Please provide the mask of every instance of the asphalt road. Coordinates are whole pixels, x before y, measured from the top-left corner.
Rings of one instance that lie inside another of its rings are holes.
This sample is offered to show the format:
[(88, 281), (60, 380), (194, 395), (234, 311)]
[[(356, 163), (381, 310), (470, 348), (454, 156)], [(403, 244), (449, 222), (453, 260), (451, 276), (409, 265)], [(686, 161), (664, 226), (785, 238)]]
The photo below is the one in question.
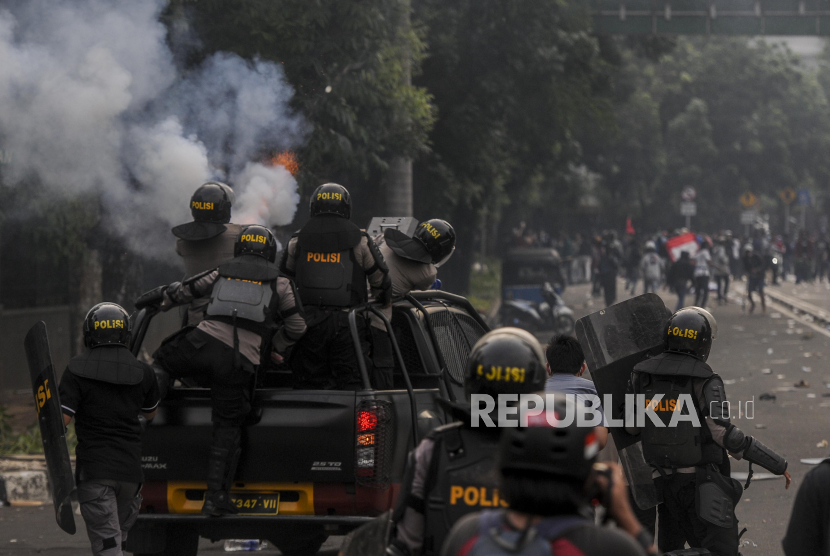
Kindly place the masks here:
[[(719, 307), (713, 300), (709, 307), (719, 322), (719, 332), (710, 360), (712, 367), (723, 377), (732, 406), (734, 423), (784, 455), (789, 460), (793, 483), (789, 490), (784, 490), (784, 481), (779, 478), (753, 482), (736, 511), (742, 528), (747, 527), (741, 550), (744, 556), (769, 556), (781, 554), (781, 540), (785, 532), (795, 494), (804, 475), (812, 467), (799, 462), (801, 458), (830, 456), (830, 448), (816, 445), (830, 438), (830, 396), (828, 362), (830, 358), (830, 331), (809, 324), (769, 304), (767, 314), (745, 315), (736, 292), (729, 304)], [(0, 556), (44, 554), (52, 556), (65, 556), (89, 553), (86, 536), (82, 530), (73, 537), (65, 534), (56, 527), (50, 507), (22, 508), (0, 507)], [(564, 298), (580, 316), (603, 308), (601, 299), (591, 298), (587, 285), (568, 288)], [(216, 553), (224, 551), (221, 543), (213, 544), (203, 540), (200, 553)], [(321, 554), (334, 555), (342, 537), (329, 539)], [(809, 288), (817, 303), (823, 306), (822, 286)], [(739, 472), (748, 470), (744, 462), (733, 462), (733, 470)], [(668, 305), (673, 308), (676, 300), (673, 296), (662, 293)], [(763, 393), (775, 394), (775, 401), (759, 400)], [(810, 386), (797, 388), (793, 385), (803, 380)], [(279, 554), (273, 547), (262, 554)], [(806, 287), (799, 292), (804, 298)]]

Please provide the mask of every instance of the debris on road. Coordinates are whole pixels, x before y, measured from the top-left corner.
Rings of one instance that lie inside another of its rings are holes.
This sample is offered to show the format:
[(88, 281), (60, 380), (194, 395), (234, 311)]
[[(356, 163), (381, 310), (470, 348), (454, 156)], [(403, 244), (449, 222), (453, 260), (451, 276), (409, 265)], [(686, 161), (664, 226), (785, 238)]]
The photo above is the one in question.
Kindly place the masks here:
[(799, 461), (803, 464), (810, 465), (817, 465), (821, 463), (825, 460), (830, 458), (804, 458)]
[(803, 366), (801, 370), (806, 373), (810, 373), (812, 371), (811, 367), (809, 367)]
[[(761, 373), (764, 374), (771, 374), (771, 369), (767, 368), (763, 368), (765, 369), (761, 369)], [(830, 385), (828, 385), (828, 388), (830, 388)]]
[(782, 374), (778, 374), (776, 378), (780, 380), (782, 380), (786, 378), (786, 375)]
[(804, 380), (803, 379), (793, 385), (797, 388), (809, 388), (810, 384)]
[(768, 348), (767, 351), (767, 355), (772, 355), (774, 352), (773, 348)]
[(761, 400), (770, 400), (774, 401), (778, 398), (773, 394), (768, 393), (764, 393), (759, 396), (760, 401)]
[(730, 380), (725, 380), (723, 381), (724, 385), (731, 385), (736, 383), (738, 381), (734, 379), (728, 379)]
[(760, 424), (756, 424), (755, 427), (757, 429), (766, 429), (767, 427), (766, 425)]
[[(753, 473), (752, 478), (753, 481), (758, 481), (778, 479), (783, 478), (783, 475), (777, 475), (770, 473)], [(732, 472), (731, 477), (739, 481), (745, 481), (748, 477), (748, 472)]]
[(825, 439), (816, 444), (817, 449), (818, 448), (824, 448), (828, 447), (828, 441)]

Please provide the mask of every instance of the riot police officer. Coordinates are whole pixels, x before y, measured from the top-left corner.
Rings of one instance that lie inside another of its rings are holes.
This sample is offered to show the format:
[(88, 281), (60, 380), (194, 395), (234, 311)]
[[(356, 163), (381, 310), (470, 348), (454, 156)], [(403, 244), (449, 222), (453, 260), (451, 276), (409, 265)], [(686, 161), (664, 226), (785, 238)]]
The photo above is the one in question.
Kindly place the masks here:
[[(185, 267), (185, 281), (205, 271), (214, 269), (234, 256), (234, 244), (242, 228), (239, 224), (230, 223), (232, 206), (235, 200), (234, 191), (227, 185), (220, 182), (207, 182), (199, 187), (191, 197), (190, 208), (194, 221), (174, 227), (171, 231), (178, 239), (176, 243), (176, 252), (183, 260)], [(188, 307), (186, 324), (196, 326), (202, 319), (209, 299), (195, 299)]]
[[(317, 187), (310, 200), (310, 220), (293, 236), (284, 252), (280, 267), (283, 273), (295, 278), (298, 293), (305, 310), (309, 330), (294, 348), (290, 362), (294, 372), (295, 388), (322, 389), (357, 389), (362, 387), (358, 371), (357, 357), (349, 328), (348, 309), (368, 302), (367, 277), (374, 298), (386, 306), (391, 300), (391, 283), (387, 266), (373, 240), (349, 220), (351, 213), (350, 195), (345, 187), (331, 182)], [(368, 353), (365, 318), (358, 318), (357, 323), (364, 356)]]
[[(482, 426), (472, 427), (471, 398), (474, 393), (496, 397), (500, 394), (529, 394), (542, 389), (547, 375), (543, 348), (529, 332), (514, 328), (502, 328), (486, 333), (473, 348), (466, 367), (465, 381), (466, 403), (452, 404), (453, 414), (459, 421), (436, 428), (419, 445), (411, 455), (405, 477), (412, 477), (411, 482), (405, 482), (406, 489), (399, 496), (399, 505), (395, 512), (396, 528), (386, 554), (399, 555), (438, 554), (450, 528), (462, 516), (486, 507), (497, 507), (506, 505), (499, 492), (496, 456), (499, 439), (499, 428)], [(507, 380), (493, 369), (515, 368), (524, 370), (519, 381)]]
[(209, 383), (211, 390), (213, 431), (208, 472), (207, 491), (202, 513), (213, 516), (237, 512), (230, 499), (229, 490), (241, 452), (240, 443), (242, 425), (251, 408), (251, 396), (255, 374), (263, 358), (282, 353), (302, 336), (305, 330), (305, 323), (290, 280), (281, 276), (276, 263), (276, 241), (269, 229), (258, 225), (244, 227), (235, 243), (234, 258), (192, 282), (171, 284), (164, 291), (163, 310), (209, 295), (205, 319), (195, 328), (184, 329), (164, 341), (155, 354), (156, 361), (174, 378), (192, 377)]
[[(465, 516), (454, 525), (441, 551), (442, 556), (477, 556), (557, 554), (570, 554), (588, 556), (642, 556), (655, 553), (652, 537), (637, 520), (629, 502), (626, 484), (619, 464), (595, 464), (599, 446), (594, 427), (578, 426), (576, 419), (567, 420), (567, 415), (575, 415), (575, 400), (554, 393), (553, 399), (547, 397), (544, 413), (528, 419), (528, 427), (503, 428), (498, 449), (498, 465), (501, 481), (501, 493), (510, 508), (493, 508)], [(617, 529), (600, 527), (591, 518), (591, 498), (600, 500), (617, 524)]]
[(76, 470), (77, 496), (94, 555), (120, 556), (130, 528), (135, 522), (141, 502), (140, 489), (143, 478), (141, 463), (141, 425), (139, 416), (152, 421), (159, 401), (159, 392), (154, 372), (149, 366), (137, 360), (128, 349), (131, 335), (131, 325), (128, 313), (115, 303), (99, 303), (88, 312), (83, 324), (84, 352), (70, 360), (59, 385), (59, 395), (66, 425), (75, 417), (78, 442), (76, 450)]
[[(448, 222), (438, 219), (432, 219), (420, 223), (412, 237), (408, 236), (394, 228), (387, 229), (383, 235), (378, 235), (374, 239), (388, 267), (392, 288), (392, 299), (399, 299), (414, 290), (425, 290), (433, 286), (437, 277), (437, 269), (449, 260), (455, 249), (456, 234), (453, 228)], [(371, 344), (374, 375), (373, 386), (379, 389), (392, 388), (392, 373), (394, 366), (391, 343), (384, 325), (380, 318), (372, 314), (371, 323), (372, 340)], [(391, 321), (393, 309), (389, 306), (383, 309), (385, 316)]]
[[(666, 351), (634, 366), (629, 389), (636, 394), (644, 394), (647, 414), (642, 429), (627, 429), (641, 436), (644, 458), (654, 469), (655, 485), (662, 495), (666, 510), (685, 536), (690, 546), (705, 548), (720, 556), (735, 556), (738, 552), (738, 523), (733, 509), (742, 496), (743, 486), (730, 477), (727, 451), (735, 458), (759, 465), (774, 473), (786, 476), (786, 488), (790, 483), (787, 462), (773, 451), (731, 424), (723, 380), (706, 364), (717, 330), (716, 320), (707, 310), (697, 307), (687, 307), (673, 314), (665, 327)], [(660, 549), (664, 551), (680, 549), (683, 545), (666, 546), (660, 538)]]

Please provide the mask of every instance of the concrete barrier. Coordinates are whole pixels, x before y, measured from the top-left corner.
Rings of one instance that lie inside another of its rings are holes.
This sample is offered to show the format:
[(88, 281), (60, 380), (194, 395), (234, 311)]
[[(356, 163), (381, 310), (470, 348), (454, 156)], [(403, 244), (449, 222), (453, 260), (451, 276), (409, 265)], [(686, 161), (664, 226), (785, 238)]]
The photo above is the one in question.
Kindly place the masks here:
[(43, 456), (5, 456), (0, 458), (0, 501), (6, 504), (15, 505), (31, 505), (44, 504), (51, 501), (46, 464)]

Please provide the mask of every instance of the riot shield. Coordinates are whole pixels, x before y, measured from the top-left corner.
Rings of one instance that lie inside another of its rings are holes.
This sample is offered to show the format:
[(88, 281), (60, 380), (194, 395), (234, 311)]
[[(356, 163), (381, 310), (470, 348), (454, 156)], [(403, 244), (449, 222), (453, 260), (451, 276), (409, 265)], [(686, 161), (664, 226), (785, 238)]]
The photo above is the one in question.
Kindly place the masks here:
[(347, 535), (341, 547), (340, 556), (383, 556), (390, 541), (393, 523), (391, 511), (387, 511), (373, 520), (362, 525)]
[[(656, 355), (664, 350), (664, 327), (671, 313), (657, 294), (649, 293), (619, 303), (579, 319), (575, 328), (577, 337), (584, 351), (587, 364), (600, 397), (611, 394), (613, 402), (610, 407), (603, 407), (612, 419), (624, 419), (625, 407), (625, 395), (633, 367), (649, 355)], [(627, 434), (622, 427), (611, 427), (610, 429), (635, 500), (639, 507), (646, 509), (657, 505), (660, 501), (651, 479), (653, 469), (645, 462), (639, 437)]]
[(41, 321), (34, 325), (27, 334), (24, 342), (35, 400), (49, 478), (49, 483), (55, 510), (56, 520), (61, 529), (71, 534), (77, 532), (70, 497), (74, 487), (74, 481), (68, 448), (65, 436), (65, 428), (58, 391), (58, 385), (52, 363), (45, 323)]

